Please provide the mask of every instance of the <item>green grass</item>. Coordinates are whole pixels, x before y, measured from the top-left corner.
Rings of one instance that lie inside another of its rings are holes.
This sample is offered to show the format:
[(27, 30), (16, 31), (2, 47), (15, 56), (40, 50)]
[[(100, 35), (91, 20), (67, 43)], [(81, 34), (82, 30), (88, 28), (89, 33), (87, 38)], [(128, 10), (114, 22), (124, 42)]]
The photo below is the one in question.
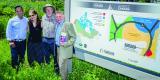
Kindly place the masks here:
[[(44, 64), (43, 63), (40, 67), (36, 62), (34, 67), (30, 67), (28, 63), (26, 57), (25, 59), (25, 63), (22, 65), (21, 65), (18, 73), (16, 73), (16, 70), (11, 67), (11, 60), (10, 49), (8, 43), (5, 39), (1, 39), (3, 40), (0, 40), (0, 80), (2, 79), (3, 80), (61, 80), (61, 77), (54, 74), (53, 64), (48, 65)], [(69, 79), (70, 80), (134, 80), (132, 79), (122, 75), (108, 70), (92, 64), (78, 59), (77, 58), (73, 58), (73, 72), (68, 75)], [(51, 63), (53, 63), (53, 58), (52, 61)]]
[[(41, 66), (36, 63), (35, 62), (35, 66), (34, 67), (30, 67), (27, 61), (27, 59), (25, 59), (25, 63), (22, 65), (20, 65), (20, 68), (17, 74), (16, 71), (16, 70), (11, 67), (11, 60), (10, 49), (8, 44), (6, 40), (1, 40), (0, 43), (0, 79), (9, 80), (59, 80), (61, 79), (60, 76), (56, 76), (54, 73), (53, 64), (48, 65), (44, 64), (41, 65)], [(50, 63), (53, 63), (53, 59), (52, 62)]]

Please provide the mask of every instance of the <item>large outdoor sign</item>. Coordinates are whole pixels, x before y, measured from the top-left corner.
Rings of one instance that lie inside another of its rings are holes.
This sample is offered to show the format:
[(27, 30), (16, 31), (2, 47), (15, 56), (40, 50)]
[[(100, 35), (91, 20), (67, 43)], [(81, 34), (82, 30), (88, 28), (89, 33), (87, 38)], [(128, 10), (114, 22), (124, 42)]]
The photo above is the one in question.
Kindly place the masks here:
[(160, 4), (155, 4), (133, 3), (118, 2), (98, 1), (91, 1), (85, 0), (87, 1), (78, 0), (80, 1), (74, 0), (68, 0), (70, 5), (69, 6), (69, 14), (68, 12), (70, 22), (72, 22), (74, 26), (75, 30), (77, 34), (77, 39), (75, 44), (76, 56), (80, 58), (90, 62), (101, 66), (114, 71), (118, 72), (136, 79), (154, 80), (158, 79), (160, 80), (160, 24)]

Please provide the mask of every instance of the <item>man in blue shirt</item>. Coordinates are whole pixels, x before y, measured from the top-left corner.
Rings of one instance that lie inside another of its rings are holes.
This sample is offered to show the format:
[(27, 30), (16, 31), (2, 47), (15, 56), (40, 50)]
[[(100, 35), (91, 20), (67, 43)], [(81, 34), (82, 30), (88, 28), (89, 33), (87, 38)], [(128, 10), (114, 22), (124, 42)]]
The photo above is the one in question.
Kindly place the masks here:
[(17, 6), (16, 5), (15, 10), (17, 16), (14, 17), (9, 20), (7, 25), (6, 34), (7, 39), (9, 42), (10, 47), (11, 49), (11, 53), (12, 67), (14, 68), (18, 68), (19, 64), (24, 62), (24, 58), (26, 47), (26, 39), (27, 31), (28, 19), (22, 15), (24, 14), (22, 6)]

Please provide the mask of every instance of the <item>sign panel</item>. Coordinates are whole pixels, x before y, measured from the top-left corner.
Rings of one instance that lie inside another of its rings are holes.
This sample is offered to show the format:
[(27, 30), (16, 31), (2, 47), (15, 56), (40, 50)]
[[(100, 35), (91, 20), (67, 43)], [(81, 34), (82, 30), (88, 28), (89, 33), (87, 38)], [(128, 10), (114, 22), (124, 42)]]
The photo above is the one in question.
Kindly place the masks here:
[[(76, 54), (79, 53), (92, 55), (100, 58), (105, 59), (110, 61), (130, 68), (133, 69), (155, 76), (159, 79), (160, 77), (160, 23), (160, 5), (156, 4), (133, 3), (118, 2), (98, 1), (90, 1), (78, 0), (80, 1), (74, 0), (70, 0), (69, 19), (74, 25), (77, 35), (77, 39), (75, 45)], [(94, 60), (90, 62), (94, 63)], [(106, 63), (102, 63), (100, 64), (104, 64)]]

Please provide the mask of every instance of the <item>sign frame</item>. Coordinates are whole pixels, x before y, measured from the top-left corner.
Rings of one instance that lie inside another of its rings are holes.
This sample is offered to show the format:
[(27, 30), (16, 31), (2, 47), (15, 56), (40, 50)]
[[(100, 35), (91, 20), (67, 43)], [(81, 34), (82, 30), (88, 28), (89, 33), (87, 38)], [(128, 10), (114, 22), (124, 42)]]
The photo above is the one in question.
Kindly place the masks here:
[[(75, 54), (74, 56), (80, 59), (94, 64), (110, 70), (124, 75), (138, 80), (160, 80), (160, 77), (158, 76), (152, 75), (143, 71), (144, 70), (138, 70), (133, 67), (135, 66), (131, 67), (128, 67), (127, 65), (113, 59), (104, 57), (96, 54), (92, 54), (92, 53), (87, 51), (83, 51), (80, 49), (75, 47)], [(70, 16), (71, 12), (70, 14), (71, 10), (71, 5), (73, 0), (65, 0), (65, 19), (66, 21), (70, 21), (70, 17), (71, 15)], [(140, 3), (136, 3), (134, 2), (135, 3), (128, 2), (124, 2), (122, 3), (133, 4), (138, 4)], [(152, 4), (152, 5), (155, 3), (144, 3), (147, 4)], [(111, 2), (111, 3), (113, 2), (114, 3), (116, 2), (110, 1), (107, 2)], [(94, 1), (96, 0), (91, 0)]]

